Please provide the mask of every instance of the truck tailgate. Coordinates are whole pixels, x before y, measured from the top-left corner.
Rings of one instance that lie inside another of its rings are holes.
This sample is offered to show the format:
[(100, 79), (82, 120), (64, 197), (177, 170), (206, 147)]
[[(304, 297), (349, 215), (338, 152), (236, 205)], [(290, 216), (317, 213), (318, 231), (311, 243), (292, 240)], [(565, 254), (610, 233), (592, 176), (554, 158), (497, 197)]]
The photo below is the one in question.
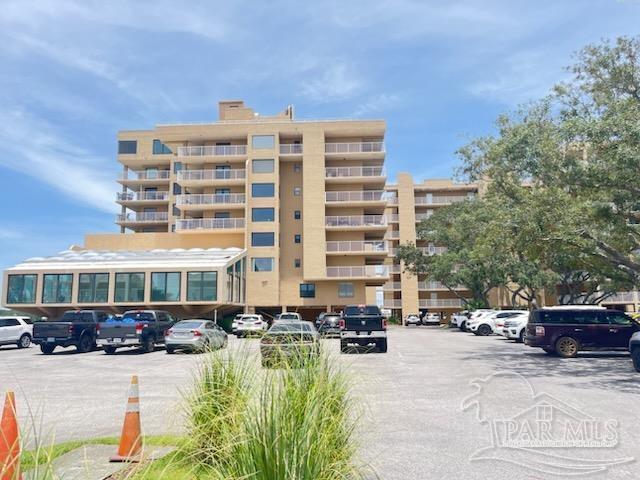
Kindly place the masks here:
[(70, 328), (72, 324), (69, 322), (35, 322), (33, 328), (33, 338), (66, 338), (70, 337)]
[(379, 316), (354, 316), (352, 317), (344, 317), (345, 325), (345, 330), (358, 331), (375, 331), (384, 330), (383, 318)]
[(136, 327), (136, 323), (113, 322), (99, 323), (99, 332), (98, 339), (106, 340), (119, 339), (130, 339), (137, 338)]

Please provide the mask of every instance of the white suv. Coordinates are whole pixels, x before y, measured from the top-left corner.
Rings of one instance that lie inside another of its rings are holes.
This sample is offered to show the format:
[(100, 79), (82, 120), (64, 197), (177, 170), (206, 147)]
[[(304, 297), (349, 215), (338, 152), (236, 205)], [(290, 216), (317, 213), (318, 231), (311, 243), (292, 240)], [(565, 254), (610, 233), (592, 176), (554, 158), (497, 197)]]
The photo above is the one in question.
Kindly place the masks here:
[(27, 348), (31, 345), (31, 341), (33, 333), (33, 327), (32, 320), (28, 317), (9, 316), (5, 317), (0, 317), (0, 345), (7, 345), (14, 344), (18, 346), (18, 348)]
[(496, 310), (490, 309), (477, 309), (472, 312), (468, 315), (468, 319), (462, 321), (461, 326), (460, 324), (460, 329), (464, 331), (471, 331), (471, 326), (476, 323), (476, 328), (479, 320), (485, 316), (492, 314), (496, 312)]
[(505, 320), (514, 316), (521, 314), (522, 310), (500, 310), (485, 315), (472, 322), (470, 321), (468, 325), (468, 330), (479, 336), (486, 336), (495, 333), (502, 333), (503, 326)]
[(502, 333), (506, 338), (510, 339), (514, 339), (518, 342), (523, 343), (529, 316), (529, 311), (524, 311), (516, 315), (505, 320)]
[(260, 334), (264, 332), (268, 329), (268, 324), (260, 314), (242, 314), (236, 321), (236, 329), (235, 333), (237, 337), (241, 337), (247, 334), (254, 333), (258, 333)]

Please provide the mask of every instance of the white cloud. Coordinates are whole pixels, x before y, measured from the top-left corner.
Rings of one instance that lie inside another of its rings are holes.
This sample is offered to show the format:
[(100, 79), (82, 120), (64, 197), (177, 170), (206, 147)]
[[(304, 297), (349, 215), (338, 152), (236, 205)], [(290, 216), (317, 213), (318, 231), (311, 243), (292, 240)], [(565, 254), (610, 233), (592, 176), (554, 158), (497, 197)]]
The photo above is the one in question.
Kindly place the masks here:
[(358, 94), (364, 86), (363, 82), (355, 72), (347, 64), (337, 60), (327, 60), (313, 69), (304, 76), (310, 79), (301, 81), (301, 85), (302, 93), (312, 101), (320, 103), (348, 99)]
[(397, 94), (383, 93), (369, 97), (360, 104), (354, 112), (354, 116), (359, 117), (387, 111), (397, 106), (401, 103), (401, 97)]

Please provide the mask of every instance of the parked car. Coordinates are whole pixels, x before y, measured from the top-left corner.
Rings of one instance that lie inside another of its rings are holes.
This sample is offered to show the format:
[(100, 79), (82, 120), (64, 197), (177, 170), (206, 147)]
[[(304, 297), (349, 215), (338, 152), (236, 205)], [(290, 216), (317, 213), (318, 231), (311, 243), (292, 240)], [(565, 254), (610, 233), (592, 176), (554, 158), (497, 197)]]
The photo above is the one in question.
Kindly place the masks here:
[(226, 332), (213, 321), (204, 319), (193, 319), (176, 322), (172, 327), (168, 329), (165, 335), (165, 346), (167, 354), (172, 354), (177, 350), (204, 351), (226, 347), (228, 340)]
[[(504, 320), (520, 313), (520, 310), (504, 310), (498, 311), (488, 312), (476, 319), (470, 320), (467, 325), (467, 329), (473, 333), (480, 336), (486, 336), (494, 333), (498, 333), (498, 328), (501, 332), (504, 324)], [(500, 327), (497, 327), (497, 322), (499, 322), (502, 321)]]
[(268, 367), (279, 364), (288, 363), (295, 366), (295, 362), (312, 355), (317, 355), (319, 351), (318, 333), (311, 322), (301, 321), (281, 321), (273, 324), (261, 339), (260, 344), (261, 357), (263, 366)]
[(636, 371), (640, 372), (640, 332), (635, 332), (632, 336), (629, 343), (629, 349), (634, 367)]
[(98, 324), (98, 345), (103, 347), (106, 354), (114, 354), (118, 348), (127, 347), (139, 347), (146, 353), (154, 351), (156, 344), (164, 344), (166, 331), (176, 323), (176, 319), (166, 311), (160, 310), (132, 310), (124, 313), (121, 319), (113, 318)]
[(33, 333), (33, 322), (29, 317), (15, 316), (8, 316), (4, 317), (0, 317), (0, 346), (5, 345), (17, 345), (18, 348), (28, 348), (31, 344)]
[(425, 325), (439, 325), (441, 321), (441, 317), (439, 313), (425, 313), (425, 314), (422, 318), (422, 324)]
[(239, 338), (245, 336), (248, 334), (261, 334), (267, 331), (269, 327), (267, 323), (260, 314), (244, 314), (237, 320), (236, 335)]
[(461, 331), (469, 331), (468, 327), (470, 323), (480, 319), (484, 316), (494, 312), (497, 310), (489, 309), (476, 309), (468, 315), (467, 319), (462, 321), (460, 327)]
[(236, 334), (237, 328), (237, 322), (243, 315), (242, 313), (238, 313), (234, 318), (232, 322), (231, 329), (232, 327), (232, 334)]
[(340, 345), (342, 353), (348, 352), (353, 346), (374, 347), (381, 353), (387, 352), (387, 321), (382, 315), (378, 306), (374, 305), (349, 305), (345, 307), (340, 324), (341, 328)]
[(290, 321), (299, 322), (304, 321), (299, 313), (291, 312), (284, 312), (275, 316), (275, 321)]
[(504, 322), (502, 333), (507, 339), (513, 339), (522, 344), (526, 331), (526, 327), (529, 317), (529, 311), (522, 311), (521, 313), (508, 318)]
[(320, 335), (340, 335), (340, 326), (341, 314), (334, 312), (324, 312), (320, 314), (316, 320), (315, 326), (318, 331)]
[(51, 321), (35, 322), (33, 328), (33, 336), (32, 341), (40, 346), (42, 353), (47, 354), (51, 354), (57, 346), (68, 347), (74, 345), (79, 353), (85, 353), (90, 351), (96, 346), (97, 332), (98, 324), (112, 317), (108, 312), (97, 310), (71, 310), (65, 312), (59, 320)]
[(421, 320), (419, 315), (417, 314), (408, 314), (405, 318), (405, 324), (406, 326), (415, 325), (417, 326), (422, 324), (422, 320)]
[(568, 306), (542, 308), (531, 312), (527, 326), (525, 341), (528, 346), (541, 348), (548, 353), (556, 353), (563, 357), (575, 357), (579, 351), (588, 350), (611, 350), (628, 349), (632, 335), (640, 329), (640, 323), (624, 313), (616, 310), (608, 310), (601, 307)]
[(470, 314), (467, 310), (455, 313), (451, 316), (451, 324), (464, 331), (467, 322)]

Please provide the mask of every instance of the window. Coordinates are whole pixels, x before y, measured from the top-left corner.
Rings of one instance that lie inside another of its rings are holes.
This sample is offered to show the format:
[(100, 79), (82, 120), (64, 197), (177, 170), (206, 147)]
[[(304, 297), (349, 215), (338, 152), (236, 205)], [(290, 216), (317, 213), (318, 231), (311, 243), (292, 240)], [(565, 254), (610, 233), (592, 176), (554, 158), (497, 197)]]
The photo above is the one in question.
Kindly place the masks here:
[(301, 194), (301, 187), (294, 187), (293, 191), (293, 195), (296, 196), (300, 196)]
[(116, 273), (115, 280), (115, 290), (114, 301), (119, 303), (126, 302), (144, 302), (144, 291), (145, 273)]
[(7, 301), (8, 304), (30, 304), (35, 303), (36, 298), (35, 291), (36, 293), (37, 275), (35, 274), (28, 274), (24, 275), (9, 275), (8, 278)]
[(252, 208), (252, 222), (271, 222), (275, 220), (274, 208)]
[(219, 219), (230, 219), (231, 217), (230, 212), (226, 211), (227, 212), (217, 212), (214, 214), (214, 218)]
[(616, 325), (632, 325), (633, 323), (631, 318), (622, 312), (618, 311), (610, 310), (605, 313), (608, 318), (608, 323)]
[(252, 138), (252, 149), (273, 149), (275, 144), (274, 135), (254, 135)]
[(174, 195), (178, 195), (182, 193), (181, 187), (178, 183), (174, 183), (173, 186), (173, 193)]
[(296, 268), (300, 268), (301, 266), (301, 259), (297, 258), (295, 259), (294, 260), (294, 267)]
[(179, 208), (174, 204), (173, 203), (172, 210), (173, 216), (178, 217), (180, 216), (181, 212)]
[(299, 220), (301, 219), (301, 211), (299, 210), (295, 210), (294, 213), (294, 219)]
[(252, 260), (252, 271), (257, 272), (269, 272), (273, 270), (274, 259), (269, 257), (253, 257)]
[(302, 283), (304, 284), (300, 284), (300, 297), (303, 298), (315, 298), (315, 284), (313, 283), (307, 283), (309, 284)]
[(152, 150), (153, 154), (171, 154), (172, 152), (170, 149), (159, 140), (154, 138), (153, 143), (153, 148)]
[(252, 246), (259, 247), (274, 246), (275, 241), (274, 232), (252, 232)]
[(137, 140), (123, 140), (118, 142), (118, 154), (137, 154)]
[(298, 173), (301, 172), (301, 164), (297, 163), (296, 162), (293, 166), (293, 169), (294, 173)]
[(79, 275), (79, 280), (78, 303), (108, 303), (109, 273), (83, 273)]
[(274, 159), (254, 159), (252, 162), (252, 173), (274, 173)]
[(273, 183), (252, 183), (252, 197), (274, 197), (274, 193), (275, 189)]
[(174, 173), (177, 173), (183, 170), (183, 166), (182, 162), (174, 162)]
[(73, 274), (44, 274), (43, 291), (42, 303), (71, 303), (71, 295), (73, 278)]
[(20, 322), (17, 319), (13, 318), (8, 318), (10, 319), (0, 319), (0, 327), (7, 327), (20, 326)]
[(161, 273), (155, 272), (151, 274), (151, 301), (164, 302), (180, 300), (180, 272)]
[(298, 244), (301, 243), (301, 235), (299, 234), (295, 234), (294, 237), (294, 243)]
[(338, 288), (338, 293), (339, 297), (344, 298), (349, 298), (354, 297), (354, 288), (353, 283), (339, 283)]
[(214, 272), (187, 272), (187, 301), (213, 301), (217, 300), (217, 272), (213, 271)]

